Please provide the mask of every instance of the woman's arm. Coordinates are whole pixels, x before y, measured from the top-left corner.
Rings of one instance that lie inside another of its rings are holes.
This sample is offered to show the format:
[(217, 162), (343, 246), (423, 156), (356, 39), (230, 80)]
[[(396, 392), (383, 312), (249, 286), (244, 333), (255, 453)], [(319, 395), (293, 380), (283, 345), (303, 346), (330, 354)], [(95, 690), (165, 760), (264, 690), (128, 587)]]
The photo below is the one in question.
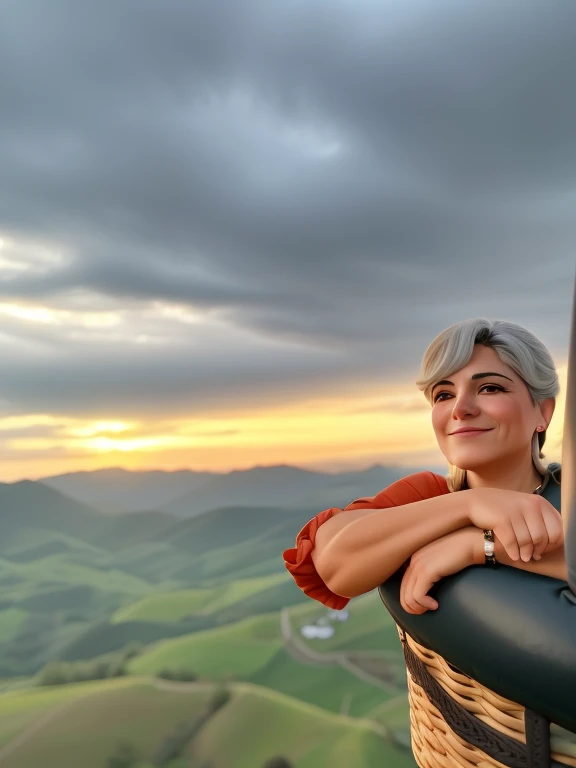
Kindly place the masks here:
[[(509, 558), (501, 543), (495, 538), (495, 557), (498, 562), (506, 565), (558, 579), (567, 581), (568, 577), (564, 546), (563, 544), (553, 551), (546, 552), (542, 555), (540, 560), (531, 560), (527, 562), (520, 560), (514, 561)], [(483, 533), (478, 530), (479, 536), (482, 540), (477, 546), (481, 550), (481, 558), (480, 562), (484, 564), (483, 541)], [(480, 552), (478, 552), (478, 558), (480, 558)]]
[[(512, 560), (507, 553), (499, 540), (495, 537), (494, 555), (498, 563), (523, 570), (567, 581), (567, 568), (563, 543), (555, 549), (544, 553), (539, 560), (531, 560), (527, 562), (520, 560)], [(481, 565), (485, 563), (483, 531), (471, 526), (464, 530), (469, 530), (473, 544), (472, 553), (472, 560), (468, 565), (477, 564)]]
[[(428, 593), (435, 583), (472, 565), (484, 565), (485, 561), (483, 531), (473, 526), (467, 526), (426, 545), (412, 555), (408, 568), (402, 578), (400, 594), (402, 607), (409, 613), (420, 614), (437, 608), (438, 604)], [(513, 560), (508, 556), (501, 543), (495, 538), (495, 556), (498, 563), (562, 580), (567, 581), (567, 570), (563, 544), (553, 550), (544, 553), (538, 561)]]
[(353, 597), (370, 591), (385, 581), (403, 565), (413, 553), (428, 543), (469, 524), (464, 496), (471, 491), (462, 491), (454, 494), (446, 494), (392, 508), (343, 511), (328, 520), (318, 529), (312, 558), (317, 571), (325, 583), (334, 593), (347, 597)]
[(483, 487), (446, 494), (384, 510), (352, 510), (334, 516), (318, 529), (312, 560), (317, 572), (333, 593), (350, 598), (372, 590), (385, 581), (394, 573), (418, 550), (467, 526), (493, 530), (512, 562), (517, 562), (521, 555), (529, 561), (534, 552), (555, 551), (563, 542), (562, 519), (559, 513), (548, 501), (537, 495), (513, 491)]

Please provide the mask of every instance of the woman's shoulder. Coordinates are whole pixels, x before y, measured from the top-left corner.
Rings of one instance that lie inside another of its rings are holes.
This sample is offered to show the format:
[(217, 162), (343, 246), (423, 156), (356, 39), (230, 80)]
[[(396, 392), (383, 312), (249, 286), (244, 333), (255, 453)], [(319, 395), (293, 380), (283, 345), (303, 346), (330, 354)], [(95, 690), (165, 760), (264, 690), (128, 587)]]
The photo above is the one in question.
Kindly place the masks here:
[(378, 493), (374, 498), (375, 505), (386, 501), (385, 506), (395, 506), (429, 498), (448, 493), (449, 491), (446, 478), (431, 471), (422, 471), (408, 475), (398, 480)]

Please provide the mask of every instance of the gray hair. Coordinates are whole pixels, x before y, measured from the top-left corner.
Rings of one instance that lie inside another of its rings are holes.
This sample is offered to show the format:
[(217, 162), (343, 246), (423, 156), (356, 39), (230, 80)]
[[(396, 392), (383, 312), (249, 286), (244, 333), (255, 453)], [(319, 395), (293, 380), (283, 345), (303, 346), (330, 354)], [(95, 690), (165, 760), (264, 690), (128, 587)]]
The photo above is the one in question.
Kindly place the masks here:
[[(537, 337), (521, 326), (507, 321), (476, 318), (456, 323), (440, 333), (427, 348), (422, 361), (420, 377), (415, 383), (432, 405), (431, 390), (436, 382), (449, 376), (464, 367), (472, 357), (475, 343), (493, 348), (503, 362), (515, 371), (522, 379), (528, 388), (533, 404), (539, 403), (548, 398), (556, 398), (560, 389), (556, 369), (549, 351)], [(532, 457), (536, 470), (541, 474), (546, 474), (547, 468), (540, 460), (545, 457), (541, 450), (546, 440), (546, 430), (534, 433), (532, 440)], [(461, 490), (465, 485), (466, 471), (449, 464), (448, 486), (451, 491)]]

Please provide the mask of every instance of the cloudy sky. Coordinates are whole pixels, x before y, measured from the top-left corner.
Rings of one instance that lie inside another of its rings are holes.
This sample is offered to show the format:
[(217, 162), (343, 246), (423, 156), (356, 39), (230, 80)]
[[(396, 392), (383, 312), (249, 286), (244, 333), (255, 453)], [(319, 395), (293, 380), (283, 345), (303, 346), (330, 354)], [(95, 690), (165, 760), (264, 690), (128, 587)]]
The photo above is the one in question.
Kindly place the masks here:
[[(414, 384), (424, 350), (433, 337), (450, 324), (472, 316), (506, 319), (526, 326), (547, 344), (565, 381), (576, 245), (576, 3), (563, 0), (125, 0), (4, 0), (0, 14), (0, 480), (109, 466), (210, 469), (218, 471), (281, 463), (329, 469), (368, 466), (376, 461), (409, 465), (442, 464), (429, 423), (429, 406)], [(548, 459), (559, 458), (563, 395), (549, 437)]]

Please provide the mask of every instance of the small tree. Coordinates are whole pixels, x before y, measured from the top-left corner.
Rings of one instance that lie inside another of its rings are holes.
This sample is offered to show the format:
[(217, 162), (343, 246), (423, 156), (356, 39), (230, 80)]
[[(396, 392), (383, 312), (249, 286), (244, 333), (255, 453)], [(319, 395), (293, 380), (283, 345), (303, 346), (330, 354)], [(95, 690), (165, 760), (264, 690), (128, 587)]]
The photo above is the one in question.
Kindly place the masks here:
[(131, 641), (123, 648), (120, 655), (123, 657), (124, 661), (128, 661), (142, 653), (145, 647), (143, 643), (136, 641)]
[(70, 665), (63, 662), (50, 662), (43, 667), (38, 676), (37, 681), (38, 685), (42, 686), (46, 686), (67, 684), (71, 682)]
[(154, 761), (156, 766), (167, 766), (172, 761), (182, 756), (185, 749), (189, 743), (196, 735), (205, 721), (206, 715), (199, 715), (191, 721), (180, 723), (175, 732), (165, 738), (157, 751)]
[(219, 686), (214, 693), (208, 705), (209, 716), (215, 713), (220, 709), (230, 700), (231, 696), (230, 690), (225, 686)]
[(141, 757), (133, 745), (124, 743), (117, 746), (116, 751), (106, 760), (106, 768), (135, 768)]
[(292, 765), (288, 759), (282, 756), (274, 756), (266, 761), (263, 768), (292, 768)]

